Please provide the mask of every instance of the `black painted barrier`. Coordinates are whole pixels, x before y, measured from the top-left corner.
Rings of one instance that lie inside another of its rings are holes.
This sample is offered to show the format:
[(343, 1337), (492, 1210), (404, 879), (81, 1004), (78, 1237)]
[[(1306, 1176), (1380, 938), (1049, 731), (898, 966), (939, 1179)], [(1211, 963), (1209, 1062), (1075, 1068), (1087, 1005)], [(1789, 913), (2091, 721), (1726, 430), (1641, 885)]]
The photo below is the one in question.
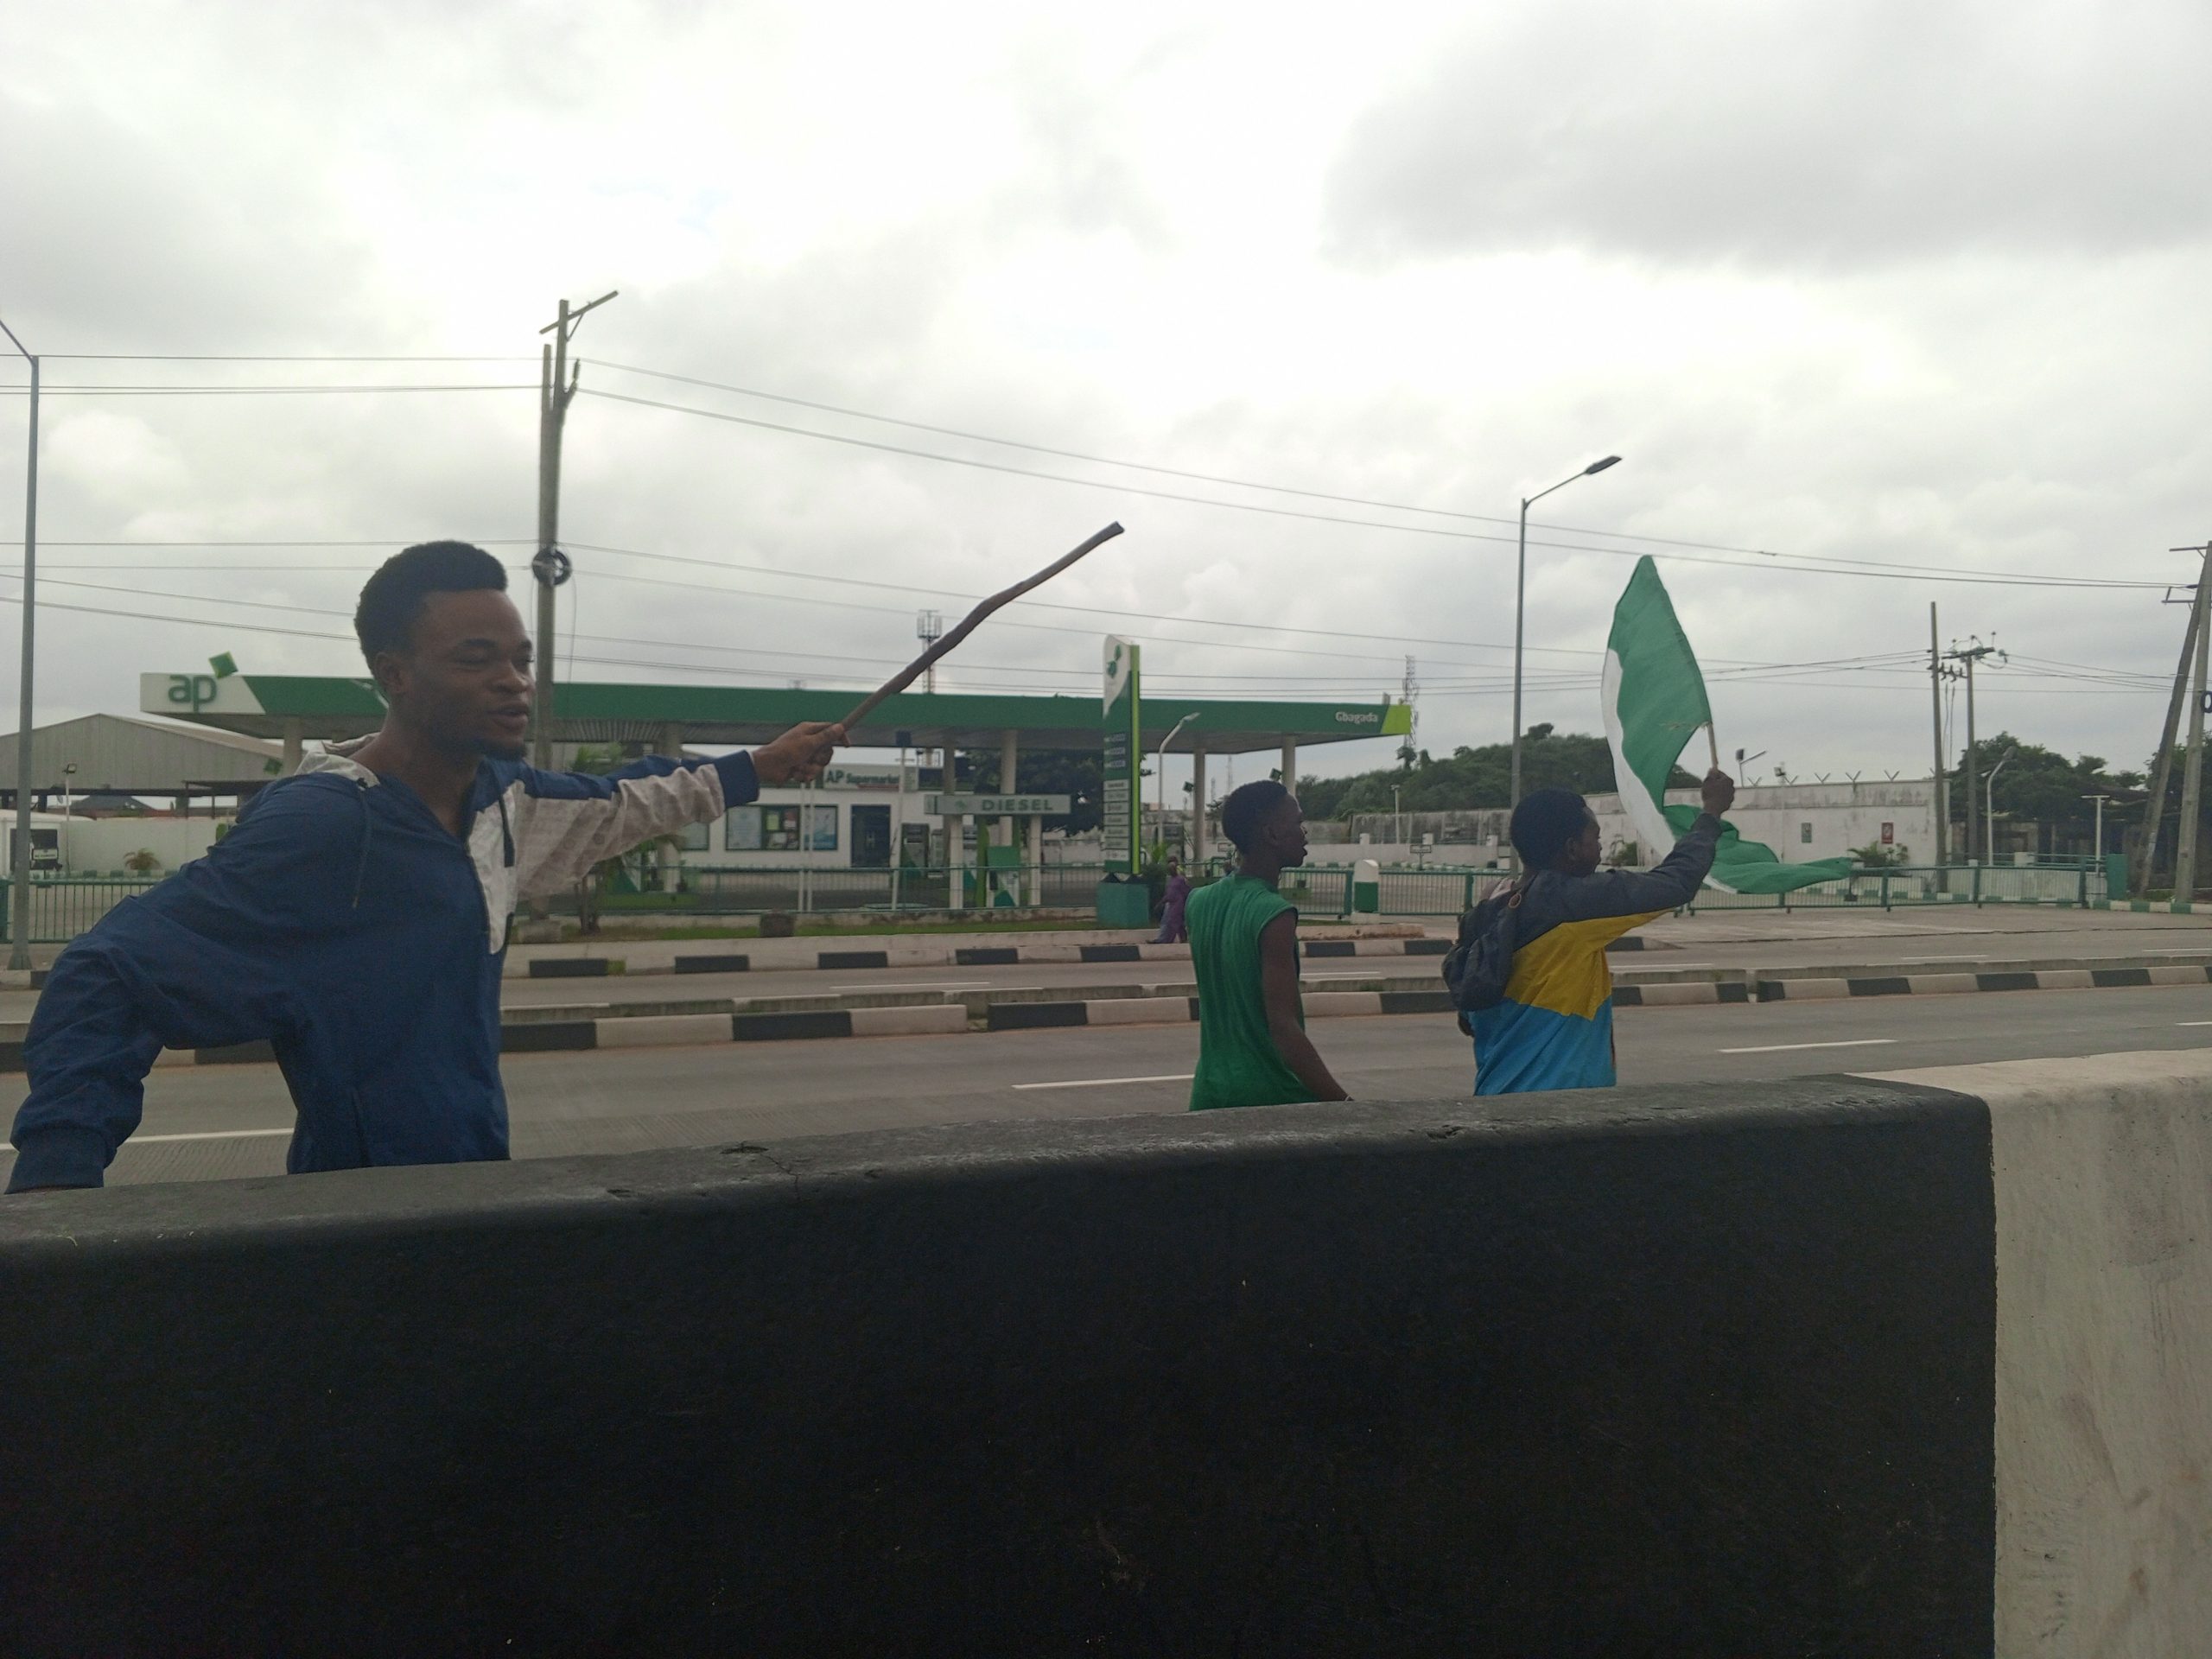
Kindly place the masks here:
[(817, 968), (823, 969), (881, 969), (888, 966), (889, 959), (887, 950), (825, 950), (817, 953)]
[(1989, 1115), (1980, 1101), (1929, 1090), (1835, 1079), (1427, 1104), (1311, 1106), (1124, 1120), (996, 1124), (618, 1157), (119, 1188), (1, 1203), (0, 1652), (42, 1654), (1723, 1655), (1987, 1654), (1992, 1638), (1993, 1278)]
[(533, 958), (527, 965), (528, 976), (535, 978), (607, 976), (610, 971), (610, 958), (576, 957), (573, 958)]
[(671, 960), (672, 970), (678, 974), (745, 972), (750, 969), (749, 956), (743, 954), (702, 954), (674, 957)]

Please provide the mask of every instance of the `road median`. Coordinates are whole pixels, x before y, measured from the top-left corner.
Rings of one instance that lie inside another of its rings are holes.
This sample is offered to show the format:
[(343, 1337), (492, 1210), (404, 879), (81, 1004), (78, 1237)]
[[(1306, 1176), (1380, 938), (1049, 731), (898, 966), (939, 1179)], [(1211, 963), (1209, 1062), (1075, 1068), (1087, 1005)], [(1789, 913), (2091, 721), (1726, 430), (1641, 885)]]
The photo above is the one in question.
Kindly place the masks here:
[[(1183, 1024), (1198, 1018), (1195, 982), (1108, 981), (1088, 985), (849, 990), (753, 998), (654, 997), (513, 1007), (502, 1014), (502, 1052), (534, 1052), (733, 1042), (994, 1033), (1063, 1027)], [(1990, 963), (1971, 969), (1903, 974), (1877, 967), (1756, 969), (1617, 969), (1613, 997), (1619, 1008), (1649, 1008), (2054, 990), (2181, 988), (2212, 985), (2212, 963)], [(1307, 979), (1302, 997), (1307, 1019), (1452, 1014), (1454, 1006), (1438, 974), (1377, 971), (1373, 976)], [(261, 1041), (225, 1048), (162, 1052), (158, 1065), (273, 1064), (272, 1046)], [(21, 1071), (27, 1026), (0, 1023), (0, 1072)]]

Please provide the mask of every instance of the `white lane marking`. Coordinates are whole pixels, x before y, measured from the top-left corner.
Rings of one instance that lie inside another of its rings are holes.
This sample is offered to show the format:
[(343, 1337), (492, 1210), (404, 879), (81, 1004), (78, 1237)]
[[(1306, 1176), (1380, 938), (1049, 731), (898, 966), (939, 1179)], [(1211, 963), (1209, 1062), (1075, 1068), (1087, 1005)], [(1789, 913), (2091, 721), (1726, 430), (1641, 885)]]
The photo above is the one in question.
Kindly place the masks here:
[(1015, 1090), (1036, 1090), (1192, 1080), (1195, 1074), (1165, 1074), (1155, 1076), (1033, 1083), (1011, 1085)]
[(2161, 955), (2202, 955), (2207, 953), (2207, 947), (2201, 946), (2184, 949), (2176, 948), (2163, 949), (2147, 951), (2143, 954)]
[(1927, 963), (1945, 962), (1980, 962), (1991, 959), (1986, 955), (1955, 955), (1913, 957), (1900, 964), (1907, 966)]
[(1312, 982), (1373, 979), (1379, 976), (1374, 971), (1356, 973), (1301, 974), (1301, 980)]
[[(188, 1142), (232, 1138), (250, 1138), (293, 1135), (294, 1131), (289, 1128), (210, 1132), (135, 1135), (124, 1143), (125, 1148), (130, 1146), (168, 1142)], [(11, 1155), (17, 1150), (11, 1146), (0, 1147), (0, 1152)]]
[[(880, 984), (834, 986), (830, 988), (832, 994), (855, 994), (881, 990), (923, 989), (956, 991), (994, 988), (990, 982), (928, 982)], [(998, 988), (1014, 989), (1039, 988), (1043, 987), (1007, 985)]]
[(1800, 1043), (1723, 1049), (1716, 1052), (1724, 1054), (1753, 1054), (1814, 1049), (1824, 1049), (1874, 1046), (1890, 1046), (1897, 1039), (1877, 1039)]
[(2198, 1020), (2198, 1021), (2177, 1022), (2177, 1028), (2183, 1028), (2202, 1027), (2212, 1027), (2212, 1020)]

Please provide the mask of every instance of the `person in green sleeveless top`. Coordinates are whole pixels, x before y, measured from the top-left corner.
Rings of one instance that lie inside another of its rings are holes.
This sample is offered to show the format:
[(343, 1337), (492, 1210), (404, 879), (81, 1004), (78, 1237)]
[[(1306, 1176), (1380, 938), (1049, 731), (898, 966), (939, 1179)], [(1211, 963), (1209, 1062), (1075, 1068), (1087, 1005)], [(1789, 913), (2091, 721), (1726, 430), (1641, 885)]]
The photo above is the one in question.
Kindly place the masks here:
[(1192, 1109), (1349, 1099), (1306, 1034), (1300, 996), (1295, 908), (1277, 891), (1281, 871), (1303, 864), (1308, 849), (1303, 817), (1297, 800), (1280, 782), (1249, 783), (1231, 792), (1222, 804), (1221, 827), (1240, 855), (1234, 873), (1193, 893), (1187, 902), (1186, 920), (1198, 994), (1200, 1049), (1190, 1103)]

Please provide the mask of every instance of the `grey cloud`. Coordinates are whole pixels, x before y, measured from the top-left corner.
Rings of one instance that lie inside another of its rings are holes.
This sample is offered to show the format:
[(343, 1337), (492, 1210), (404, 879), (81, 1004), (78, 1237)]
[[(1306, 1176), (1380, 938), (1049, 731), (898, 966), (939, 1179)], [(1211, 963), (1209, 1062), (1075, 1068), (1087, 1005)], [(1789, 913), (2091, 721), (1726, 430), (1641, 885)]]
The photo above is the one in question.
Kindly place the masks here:
[(1082, 236), (1118, 232), (1147, 252), (1162, 252), (1171, 241), (1168, 214), (1148, 188), (1122, 141), (1126, 113), (1117, 104), (1117, 93), (1142, 75), (1135, 71), (1105, 85), (1067, 72), (1064, 43), (1033, 37), (1014, 53), (1007, 85), (1021, 132), (1020, 168), (996, 194), (983, 227), (994, 238), (1030, 237), (1048, 227)]
[(157, 345), (170, 350), (222, 349), (237, 340), (332, 339), (332, 319), (375, 316), (365, 288), (365, 254), (283, 147), (212, 118), (191, 128), (169, 122), (136, 128), (85, 105), (40, 105), (0, 98), (0, 152), (12, 160), (0, 173), (0, 258), (14, 319), (37, 318), (50, 339), (25, 340), (31, 350)]
[(1840, 6), (1577, 2), (1491, 12), (1351, 126), (1328, 180), (1323, 245), (1338, 261), (1368, 266), (1410, 257), (1585, 249), (1670, 262), (1844, 268), (1990, 249), (2107, 251), (2195, 242), (2212, 226), (2212, 193), (2203, 188), (2201, 68), (2212, 56), (2212, 13), (2191, 0), (1933, 5), (1907, 0)]

